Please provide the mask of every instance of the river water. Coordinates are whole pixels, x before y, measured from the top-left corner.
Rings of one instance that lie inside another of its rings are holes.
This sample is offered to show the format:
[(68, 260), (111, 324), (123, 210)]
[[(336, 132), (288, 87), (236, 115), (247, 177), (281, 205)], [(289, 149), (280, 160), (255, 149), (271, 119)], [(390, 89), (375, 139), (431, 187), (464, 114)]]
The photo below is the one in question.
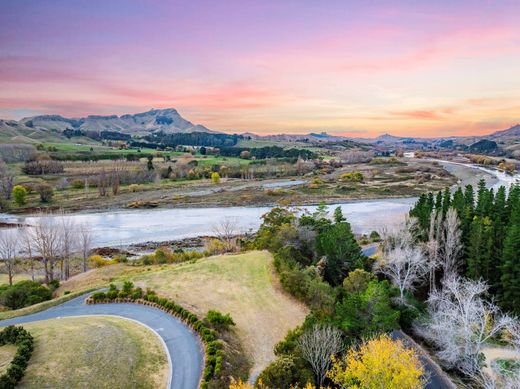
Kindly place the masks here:
[[(227, 218), (232, 218), (236, 223), (238, 232), (254, 231), (260, 226), (262, 215), (269, 211), (271, 207), (242, 207), (192, 208), (106, 211), (94, 213), (77, 213), (63, 216), (72, 219), (77, 223), (87, 223), (93, 231), (93, 243), (95, 247), (106, 246), (121, 246), (152, 241), (159, 242), (214, 234), (214, 227)], [(415, 202), (417, 198), (403, 198), (360, 201), (354, 201), (328, 206), (331, 213), (336, 206), (341, 206), (344, 215), (351, 224), (355, 233), (367, 234), (374, 230), (380, 230), (384, 227), (390, 227), (402, 222), (411, 207)], [(37, 222), (38, 216), (23, 216), (0, 214), (1, 221), (31, 225)], [(474, 167), (496, 176), (492, 186), (503, 184), (508, 185), (514, 182), (514, 178), (489, 169)], [(317, 206), (305, 206), (299, 208), (300, 212), (313, 212)]]

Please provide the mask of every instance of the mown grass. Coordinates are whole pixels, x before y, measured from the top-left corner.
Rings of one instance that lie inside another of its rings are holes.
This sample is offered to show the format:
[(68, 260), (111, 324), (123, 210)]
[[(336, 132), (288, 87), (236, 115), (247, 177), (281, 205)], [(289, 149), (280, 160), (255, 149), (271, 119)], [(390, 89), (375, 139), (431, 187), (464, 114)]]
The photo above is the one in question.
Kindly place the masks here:
[(35, 338), (35, 349), (25, 375), (20, 384), (19, 388), (100, 388), (114, 389), (121, 388), (154, 388), (165, 387), (169, 373), (166, 353), (156, 335), (148, 329), (135, 322), (121, 318), (98, 316), (54, 319), (25, 324), (23, 325)]

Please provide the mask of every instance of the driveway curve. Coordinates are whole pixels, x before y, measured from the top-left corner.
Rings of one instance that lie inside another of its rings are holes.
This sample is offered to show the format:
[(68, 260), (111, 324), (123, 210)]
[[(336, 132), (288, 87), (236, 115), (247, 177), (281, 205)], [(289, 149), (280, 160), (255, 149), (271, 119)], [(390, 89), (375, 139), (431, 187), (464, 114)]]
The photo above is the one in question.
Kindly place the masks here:
[(156, 308), (143, 305), (128, 303), (98, 304), (88, 305), (83, 302), (90, 294), (85, 294), (62, 304), (41, 312), (0, 321), (0, 326), (17, 325), (30, 322), (74, 316), (111, 315), (134, 320), (147, 326), (156, 332), (164, 342), (172, 365), (169, 389), (194, 389), (198, 388), (204, 364), (202, 346), (197, 335), (180, 320)]

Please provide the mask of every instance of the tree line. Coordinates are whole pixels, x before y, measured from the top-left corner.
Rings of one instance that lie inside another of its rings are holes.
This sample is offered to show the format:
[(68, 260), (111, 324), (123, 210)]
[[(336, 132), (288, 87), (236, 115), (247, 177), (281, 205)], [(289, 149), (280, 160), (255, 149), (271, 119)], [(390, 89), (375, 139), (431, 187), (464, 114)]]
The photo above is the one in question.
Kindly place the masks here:
[(431, 242), (439, 237), (439, 227), (445, 223), (450, 216), (449, 209), (455, 210), (460, 222), (460, 240), (463, 247), (452, 260), (452, 266), (462, 274), (474, 280), (483, 279), (488, 283), (491, 292), (498, 300), (502, 308), (516, 313), (520, 313), (520, 262), (517, 257), (520, 252), (520, 187), (514, 184), (508, 191), (503, 185), (496, 191), (487, 188), (483, 179), (476, 190), (469, 184), (464, 189), (460, 187), (452, 194), (448, 189), (436, 194), (430, 193), (422, 195), (410, 212), (410, 215), (417, 218), (420, 226), (420, 236), (422, 240)]

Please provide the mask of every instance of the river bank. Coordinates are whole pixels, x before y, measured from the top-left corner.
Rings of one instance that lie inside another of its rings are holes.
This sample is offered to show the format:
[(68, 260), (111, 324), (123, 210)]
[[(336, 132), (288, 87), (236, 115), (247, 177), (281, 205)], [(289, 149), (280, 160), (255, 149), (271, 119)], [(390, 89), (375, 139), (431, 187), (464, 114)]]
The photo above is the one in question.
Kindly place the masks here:
[[(262, 222), (261, 216), (278, 204), (273, 202), (269, 205), (255, 206), (245, 202), (246, 205), (230, 207), (177, 207), (150, 209), (111, 209), (100, 212), (82, 212), (58, 216), (70, 219), (76, 224), (88, 224), (94, 233), (93, 246), (98, 247), (126, 247), (133, 244), (141, 244), (147, 242), (158, 242), (177, 241), (189, 238), (214, 235), (215, 226), (224, 220), (233, 220), (237, 234), (255, 232)], [(410, 209), (416, 201), (416, 197), (389, 198), (370, 200), (331, 201), (333, 199), (321, 198), (330, 202), (330, 210), (337, 206), (341, 207), (355, 234), (368, 234), (372, 231), (391, 227), (402, 222)], [(441, 162), (452, 170), (461, 185), (471, 184), (475, 185), (483, 177), (489, 185), (510, 184), (497, 172), (479, 167), (445, 161)], [(38, 221), (39, 215), (23, 215), (1, 214), (0, 218), (2, 222), (23, 225), (33, 225)], [(316, 201), (314, 205), (300, 203), (295, 208), (302, 212), (314, 212), (316, 208)]]

